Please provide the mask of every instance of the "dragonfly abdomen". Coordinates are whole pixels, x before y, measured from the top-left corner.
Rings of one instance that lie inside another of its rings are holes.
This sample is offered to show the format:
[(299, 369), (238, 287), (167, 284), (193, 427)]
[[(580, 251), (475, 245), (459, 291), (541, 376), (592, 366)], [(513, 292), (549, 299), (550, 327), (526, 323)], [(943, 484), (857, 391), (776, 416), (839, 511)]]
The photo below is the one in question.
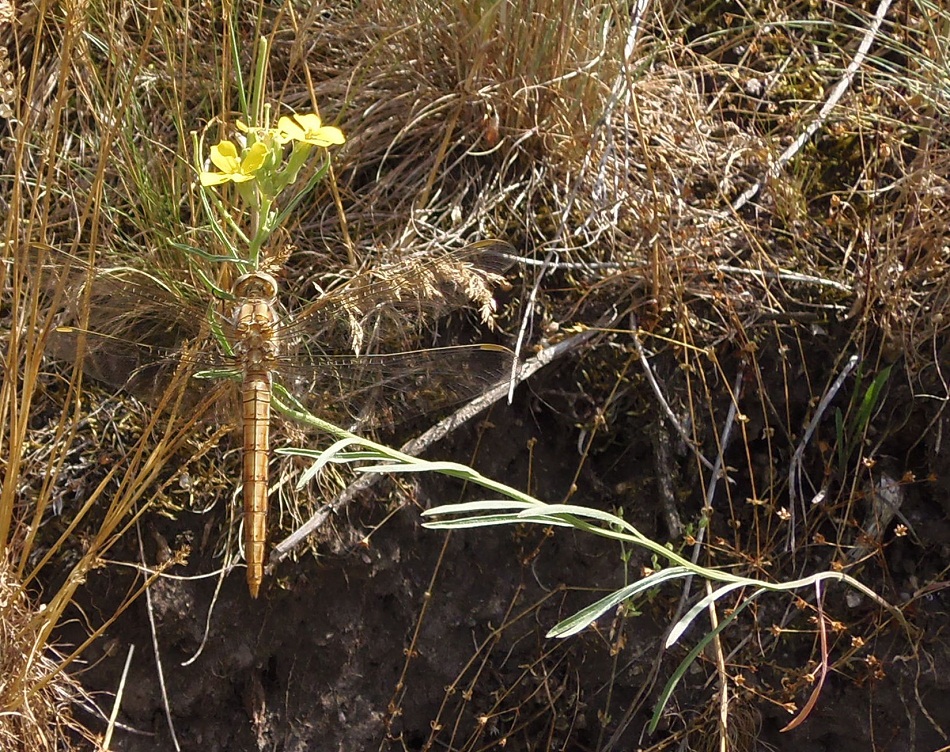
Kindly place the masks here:
[(263, 578), (263, 565), (265, 556), (267, 504), (271, 381), (269, 373), (259, 374), (246, 374), (242, 390), (243, 420), (243, 478), (245, 553), (247, 568), (247, 581), (251, 596), (256, 598)]
[(243, 465), (242, 480), (244, 501), (245, 551), (248, 585), (251, 596), (256, 598), (262, 581), (266, 546), (270, 409), (272, 389), (272, 372), (275, 368), (278, 351), (277, 331), (278, 315), (273, 303), (276, 297), (277, 283), (271, 275), (256, 272), (239, 278), (234, 285), (234, 296), (242, 301), (234, 318), (238, 340), (235, 344), (235, 351), (242, 363), (243, 377), (242, 389)]

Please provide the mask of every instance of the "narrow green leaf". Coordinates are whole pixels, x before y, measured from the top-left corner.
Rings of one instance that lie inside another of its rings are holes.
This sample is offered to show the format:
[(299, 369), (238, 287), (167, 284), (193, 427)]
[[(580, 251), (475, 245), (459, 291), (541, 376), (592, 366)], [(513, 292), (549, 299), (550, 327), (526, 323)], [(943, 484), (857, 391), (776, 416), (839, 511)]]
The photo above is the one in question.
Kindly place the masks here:
[(515, 514), (501, 515), (482, 515), (452, 520), (440, 520), (421, 523), (424, 528), (436, 530), (444, 530), (461, 529), (519, 523), (520, 521)]
[(708, 608), (709, 604), (739, 588), (746, 587), (750, 584), (743, 581), (722, 586), (711, 593), (704, 597), (691, 608), (674, 626), (671, 630), (665, 642), (665, 647), (668, 648), (676, 643), (697, 616)]
[(560, 622), (549, 631), (546, 636), (550, 638), (565, 638), (576, 634), (584, 629), (602, 615), (616, 606), (641, 592), (648, 590), (670, 580), (686, 577), (691, 573), (686, 567), (671, 567), (652, 574), (622, 588), (586, 607), (572, 616)]
[(333, 459), (333, 457), (349, 446), (359, 441), (353, 438), (344, 438), (337, 441), (325, 450), (321, 454), (315, 463), (301, 476), (296, 485), (297, 490), (302, 488), (306, 485), (319, 473), (321, 469)]
[(867, 427), (876, 408), (879, 397), (889, 377), (892, 366), (887, 366), (878, 373), (865, 393), (858, 414), (856, 424), (856, 430), (862, 434)]
[(693, 662), (711, 641), (727, 626), (759, 595), (766, 590), (758, 590), (740, 603), (733, 612), (722, 619), (716, 627), (704, 635), (702, 639), (687, 655), (679, 665), (665, 686), (658, 700), (654, 713), (648, 726), (648, 733), (654, 733), (662, 717), (663, 712), (670, 698), (678, 683)]
[(637, 531), (632, 525), (616, 515), (602, 510), (577, 505), (557, 504), (544, 504), (536, 510), (541, 511), (546, 515), (571, 515), (575, 517), (593, 519), (605, 523), (610, 526), (634, 532)]
[(424, 511), (422, 516), (433, 516), (466, 513), (476, 511), (489, 511), (510, 509), (519, 510), (530, 508), (536, 506), (523, 502), (506, 499), (498, 500), (482, 500), (455, 504), (441, 505)]

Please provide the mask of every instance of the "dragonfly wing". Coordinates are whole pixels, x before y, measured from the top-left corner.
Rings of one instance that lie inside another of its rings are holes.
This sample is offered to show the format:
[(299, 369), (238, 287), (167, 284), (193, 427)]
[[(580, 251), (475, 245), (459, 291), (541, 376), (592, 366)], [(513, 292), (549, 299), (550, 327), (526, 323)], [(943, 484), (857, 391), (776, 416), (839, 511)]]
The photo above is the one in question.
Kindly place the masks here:
[(400, 353), (357, 356), (333, 356), (322, 358), (320, 363), (300, 368), (282, 368), (281, 382), (294, 397), (313, 412), (342, 427), (357, 431), (369, 428), (390, 428), (413, 418), (455, 405), (482, 393), (510, 371), (513, 353), (506, 348), (493, 345), (474, 345), (440, 348)]
[(215, 311), (210, 319), (208, 306), (181, 296), (146, 273), (128, 268), (96, 270), (70, 259), (55, 269), (53, 274), (68, 275), (66, 305), (60, 316), (60, 326), (52, 332), (46, 350), (55, 359), (70, 362), (81, 360), (84, 372), (90, 377), (116, 388), (128, 388), (131, 393), (146, 399), (153, 393), (161, 393), (175, 369), (184, 364), (194, 368), (219, 370), (233, 366), (233, 361), (222, 352), (208, 322), (219, 319), (229, 326), (221, 313)]
[[(323, 416), (361, 426), (390, 424), (468, 399), (496, 381), (509, 369), (513, 355), (504, 348), (481, 345), (415, 350), (421, 340), (427, 339), (436, 317), (462, 308), (477, 308), (486, 321), (494, 310), (493, 290), (504, 281), (501, 274), (510, 264), (514, 249), (503, 241), (482, 241), (455, 251), (427, 257), (412, 256), (396, 264), (375, 269), (287, 315), (279, 331), (285, 355), (280, 371), (283, 382), (295, 395), (308, 395)], [(334, 354), (342, 351), (359, 352), (359, 356)]]
[[(507, 351), (476, 346), (385, 355), (376, 353), (413, 349), (439, 314), (467, 307), (490, 308), (492, 293), (514, 250), (504, 241), (484, 241), (432, 258), (413, 257), (357, 276), (346, 285), (303, 305), (293, 299), (277, 333), (282, 354), (278, 377), (293, 394), (311, 396), (305, 403), (331, 418), (373, 425), (394, 422), (472, 397), (506, 371), (512, 357)], [(235, 362), (222, 343), (234, 340), (229, 318), (232, 305), (221, 303), (209, 308), (208, 294), (199, 295), (193, 288), (166, 282), (147, 272), (127, 267), (94, 269), (63, 254), (54, 273), (70, 275), (70, 305), (63, 315), (64, 328), (51, 339), (50, 354), (67, 361), (83, 356), (83, 368), (90, 376), (116, 387), (125, 387), (145, 399), (160, 392), (182, 360), (195, 370), (218, 371), (235, 369)], [(338, 355), (349, 350), (361, 355)]]

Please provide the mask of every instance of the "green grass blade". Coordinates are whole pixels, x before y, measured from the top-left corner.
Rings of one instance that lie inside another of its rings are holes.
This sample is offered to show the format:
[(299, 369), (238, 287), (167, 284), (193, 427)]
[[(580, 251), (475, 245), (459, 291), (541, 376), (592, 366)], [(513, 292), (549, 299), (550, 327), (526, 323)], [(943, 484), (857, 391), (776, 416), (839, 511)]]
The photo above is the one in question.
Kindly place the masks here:
[(674, 625), (666, 639), (665, 647), (669, 648), (678, 641), (698, 615), (708, 608), (711, 603), (723, 597), (734, 590), (749, 586), (748, 582), (736, 582), (720, 587), (700, 600)]
[(507, 499), (499, 500), (483, 500), (439, 506), (422, 512), (423, 516), (460, 514), (479, 511), (518, 510), (528, 509), (534, 506), (528, 503)]
[(436, 530), (446, 530), (463, 529), (493, 526), (507, 524), (516, 524), (520, 522), (517, 514), (502, 514), (498, 515), (481, 515), (448, 521), (436, 521), (422, 523), (424, 528)]

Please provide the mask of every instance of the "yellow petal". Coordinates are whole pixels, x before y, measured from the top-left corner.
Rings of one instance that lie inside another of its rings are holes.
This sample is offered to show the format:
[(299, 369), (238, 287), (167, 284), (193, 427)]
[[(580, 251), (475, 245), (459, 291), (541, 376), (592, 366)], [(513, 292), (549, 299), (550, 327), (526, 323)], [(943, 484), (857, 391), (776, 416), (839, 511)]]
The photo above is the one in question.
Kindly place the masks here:
[(284, 116), (278, 120), (278, 132), (285, 142), (288, 140), (303, 140), (306, 131), (294, 119)]
[(219, 172), (202, 172), (200, 175), (200, 182), (202, 186), (210, 186), (219, 185), (226, 182), (228, 182), (233, 178), (230, 174)]
[(345, 137), (340, 129), (332, 126), (325, 126), (320, 128), (314, 134), (308, 134), (307, 142), (325, 148), (330, 145), (341, 145), (345, 143)]
[(237, 172), (240, 168), (240, 161), (237, 156), (237, 150), (235, 145), (229, 141), (225, 140), (211, 147), (210, 156), (211, 162), (223, 172), (228, 173)]
[(311, 113), (303, 115), (297, 115), (293, 117), (281, 117), (278, 123), (278, 131), (283, 142), (290, 140), (300, 141), (323, 148), (333, 145), (339, 145), (345, 143), (345, 137), (340, 129), (330, 126), (322, 126), (322, 121), (318, 115)]
[(241, 163), (241, 172), (247, 174), (255, 172), (262, 166), (269, 150), (263, 142), (258, 142), (251, 146)]
[(322, 121), (319, 115), (312, 113), (307, 113), (309, 114), (297, 115), (294, 118), (299, 125), (307, 132), (313, 132), (319, 130), (322, 125)]

